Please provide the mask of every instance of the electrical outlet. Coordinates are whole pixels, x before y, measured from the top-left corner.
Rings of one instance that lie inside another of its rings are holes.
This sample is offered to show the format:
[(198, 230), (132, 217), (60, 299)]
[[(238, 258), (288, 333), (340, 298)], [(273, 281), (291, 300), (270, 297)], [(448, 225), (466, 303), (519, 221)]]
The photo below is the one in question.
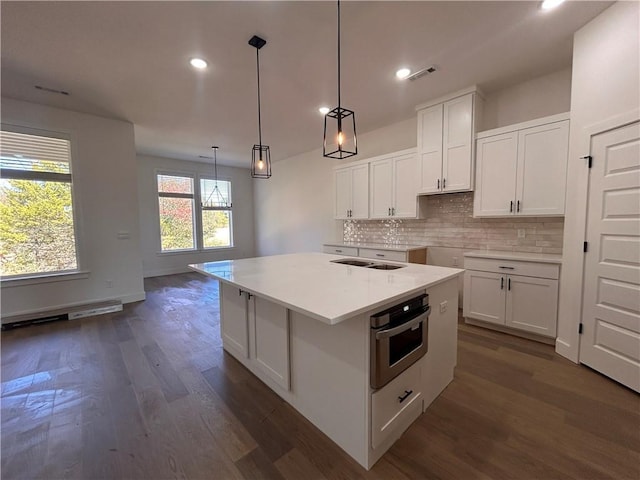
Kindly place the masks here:
[(517, 234), (518, 238), (525, 238), (525, 229), (518, 229)]
[(459, 257), (453, 257), (452, 266), (457, 267), (459, 266)]
[(445, 313), (447, 310), (448, 305), (448, 301), (444, 301), (440, 303), (440, 313)]
[(106, 280), (106, 287), (108, 288), (112, 288), (113, 286), (113, 281), (111, 280)]

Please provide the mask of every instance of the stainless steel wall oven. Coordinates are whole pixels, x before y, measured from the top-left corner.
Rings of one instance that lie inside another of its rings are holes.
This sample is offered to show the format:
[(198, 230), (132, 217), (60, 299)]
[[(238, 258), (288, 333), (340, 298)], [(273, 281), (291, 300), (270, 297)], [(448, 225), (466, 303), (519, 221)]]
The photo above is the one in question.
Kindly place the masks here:
[(370, 357), (370, 383), (372, 388), (377, 389), (382, 387), (423, 356), (428, 351), (428, 318), (430, 313), (429, 298), (427, 294), (421, 294), (374, 315), (370, 317), (371, 324), (370, 339), (371, 348)]

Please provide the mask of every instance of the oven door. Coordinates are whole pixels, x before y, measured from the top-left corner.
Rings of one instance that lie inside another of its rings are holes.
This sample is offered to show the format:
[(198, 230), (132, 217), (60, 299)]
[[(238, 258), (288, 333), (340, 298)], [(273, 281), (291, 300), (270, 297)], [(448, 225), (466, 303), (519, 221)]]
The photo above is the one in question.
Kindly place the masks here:
[(370, 379), (371, 387), (375, 389), (382, 387), (422, 357), (428, 351), (428, 318), (431, 310), (429, 306), (425, 306), (418, 314), (405, 319), (401, 324), (371, 330), (371, 358)]

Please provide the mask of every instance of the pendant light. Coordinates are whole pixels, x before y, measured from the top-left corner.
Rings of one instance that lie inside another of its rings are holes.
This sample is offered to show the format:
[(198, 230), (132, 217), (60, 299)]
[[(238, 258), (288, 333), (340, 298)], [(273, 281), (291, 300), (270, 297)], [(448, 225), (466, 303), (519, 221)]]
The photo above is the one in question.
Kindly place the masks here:
[(247, 42), (256, 49), (257, 71), (258, 115), (259, 144), (254, 144), (252, 151), (251, 175), (253, 178), (266, 179), (271, 177), (271, 169), (270, 150), (269, 146), (262, 144), (261, 129), (260, 87), (260, 74), (259, 51), (267, 42), (263, 39), (255, 35)]
[(231, 207), (228, 196), (228, 189), (227, 192), (227, 196), (223, 195), (218, 185), (217, 162), (217, 152), (218, 146), (213, 146), (211, 147), (214, 151), (214, 175), (215, 181), (213, 189), (211, 190), (202, 206), (205, 209), (216, 209), (223, 208), (225, 209)]
[(323, 156), (328, 158), (343, 159), (357, 155), (357, 145), (355, 119), (355, 113), (351, 110), (342, 107), (341, 102), (341, 53), (340, 30), (340, 0), (337, 1), (338, 22), (338, 65), (337, 69), (338, 79), (338, 106), (330, 111), (325, 115), (324, 124)]

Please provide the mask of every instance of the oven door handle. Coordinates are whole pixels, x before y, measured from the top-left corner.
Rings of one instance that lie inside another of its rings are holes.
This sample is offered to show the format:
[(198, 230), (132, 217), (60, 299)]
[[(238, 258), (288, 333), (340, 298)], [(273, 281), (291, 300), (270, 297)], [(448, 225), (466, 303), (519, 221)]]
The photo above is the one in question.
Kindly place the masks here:
[(427, 319), (431, 311), (430, 305), (423, 313), (411, 320), (396, 327), (379, 331), (375, 333), (376, 340), (379, 340), (393, 336), (413, 328), (419, 324)]

